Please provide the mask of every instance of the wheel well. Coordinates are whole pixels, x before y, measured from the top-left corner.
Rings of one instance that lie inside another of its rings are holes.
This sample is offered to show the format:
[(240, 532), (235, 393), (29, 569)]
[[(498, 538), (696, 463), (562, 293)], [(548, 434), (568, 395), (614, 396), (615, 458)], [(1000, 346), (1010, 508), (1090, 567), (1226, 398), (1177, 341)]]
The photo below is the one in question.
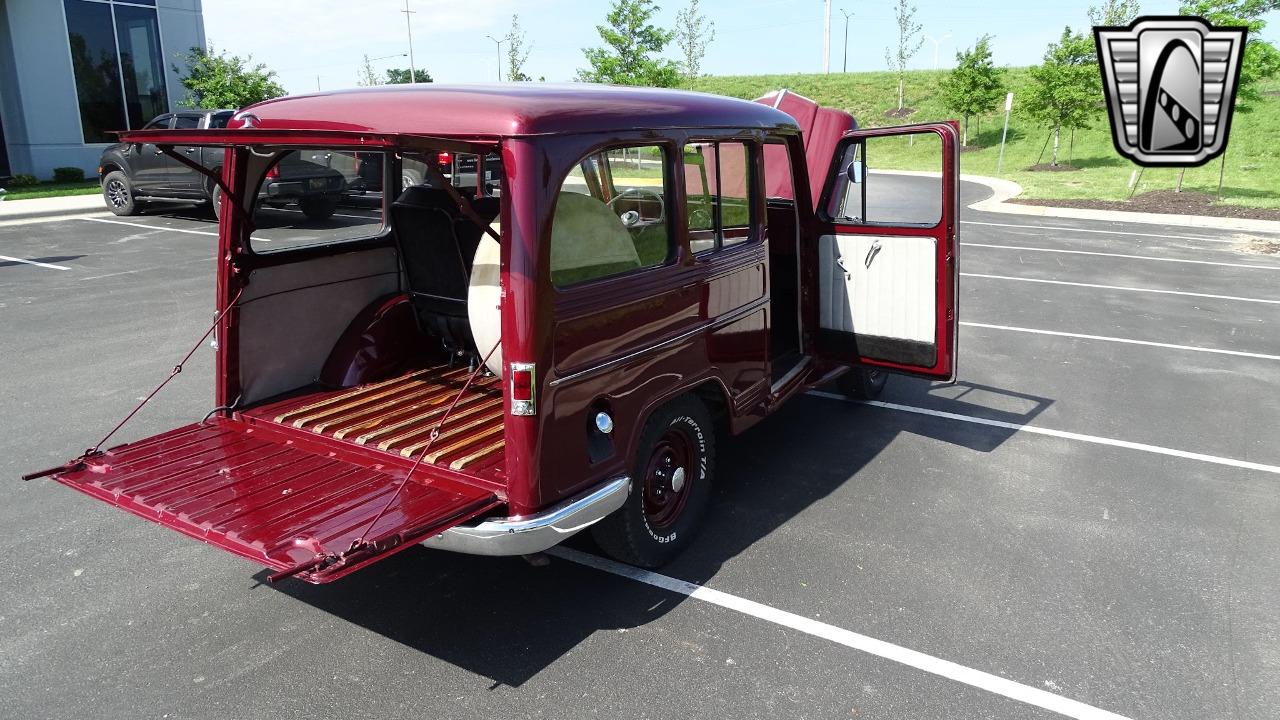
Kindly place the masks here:
[(100, 182), (108, 174), (115, 171), (124, 171), (117, 163), (106, 163), (101, 166), (101, 171), (99, 176)]
[[(212, 199), (215, 183), (212, 178), (207, 177), (204, 179), (205, 191), (211, 200)], [(222, 172), (222, 167), (216, 167), (211, 170), (217, 176), (221, 176)]]
[(703, 402), (711, 415), (715, 426), (717, 435), (721, 437), (727, 436), (729, 432), (729, 405), (723, 386), (715, 380), (708, 380), (693, 388), (689, 393)]

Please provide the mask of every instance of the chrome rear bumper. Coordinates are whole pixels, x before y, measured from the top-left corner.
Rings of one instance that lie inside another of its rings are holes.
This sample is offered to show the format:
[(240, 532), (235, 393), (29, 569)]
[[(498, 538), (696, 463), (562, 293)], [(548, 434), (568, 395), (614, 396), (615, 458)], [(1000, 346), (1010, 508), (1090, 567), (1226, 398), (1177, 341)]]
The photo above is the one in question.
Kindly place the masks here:
[(544, 551), (597, 522), (623, 506), (629, 493), (630, 481), (628, 477), (617, 477), (609, 480), (589, 491), (540, 513), (522, 517), (489, 518), (476, 524), (456, 526), (421, 543), (428, 547), (469, 554), (499, 556), (522, 555)]

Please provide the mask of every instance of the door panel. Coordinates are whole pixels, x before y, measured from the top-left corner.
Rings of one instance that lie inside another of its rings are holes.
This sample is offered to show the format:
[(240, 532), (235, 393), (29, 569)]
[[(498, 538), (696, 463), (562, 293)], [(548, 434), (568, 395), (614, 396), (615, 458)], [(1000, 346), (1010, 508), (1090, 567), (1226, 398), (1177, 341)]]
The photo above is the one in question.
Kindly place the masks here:
[(819, 240), (820, 330), (856, 335), (856, 346), (862, 357), (903, 363), (931, 365), (935, 352), (936, 263), (937, 239), (929, 236), (896, 237), (881, 235), (826, 235)]
[[(806, 255), (816, 266), (807, 276), (817, 287), (816, 337), (819, 355), (835, 362), (868, 366), (945, 381), (954, 381), (957, 331), (957, 286), (956, 241), (958, 190), (958, 141), (954, 122), (847, 132), (838, 146), (820, 205), (826, 217), (816, 250)], [(935, 151), (937, 174), (906, 174), (877, 170), (878, 166), (898, 166), (900, 158), (916, 156), (915, 162), (928, 162)]]

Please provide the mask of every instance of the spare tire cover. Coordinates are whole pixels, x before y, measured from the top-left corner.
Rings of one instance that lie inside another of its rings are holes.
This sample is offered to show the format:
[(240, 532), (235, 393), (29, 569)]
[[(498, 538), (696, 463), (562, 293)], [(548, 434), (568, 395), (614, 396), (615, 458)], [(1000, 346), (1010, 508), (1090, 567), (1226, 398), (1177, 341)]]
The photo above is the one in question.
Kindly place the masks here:
[[(493, 350), (485, 366), (501, 379), (503, 372), (502, 349), (500, 345), (501, 333), (501, 293), (500, 244), (485, 232), (481, 237), (475, 256), (469, 283), (467, 310), (473, 337), (481, 357)], [(500, 234), (500, 225), (495, 222), (491, 227)]]

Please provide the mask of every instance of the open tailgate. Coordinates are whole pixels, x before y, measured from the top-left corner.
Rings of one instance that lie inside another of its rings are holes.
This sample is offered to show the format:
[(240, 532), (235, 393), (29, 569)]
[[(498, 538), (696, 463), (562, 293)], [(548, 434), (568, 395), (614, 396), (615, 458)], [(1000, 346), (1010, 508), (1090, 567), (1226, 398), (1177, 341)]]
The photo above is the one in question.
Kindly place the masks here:
[[(255, 561), (277, 571), (298, 570), (298, 577), (313, 583), (329, 582), (455, 525), (475, 518), (501, 503), (493, 492), (444, 478), (430, 477), (420, 468), (371, 529), (367, 527), (394, 496), (409, 468), (358, 464), (327, 451), (309, 449), (232, 420), (216, 418), (111, 449), (53, 476), (58, 482), (147, 519)], [(353, 541), (363, 536), (367, 542), (353, 549)]]

